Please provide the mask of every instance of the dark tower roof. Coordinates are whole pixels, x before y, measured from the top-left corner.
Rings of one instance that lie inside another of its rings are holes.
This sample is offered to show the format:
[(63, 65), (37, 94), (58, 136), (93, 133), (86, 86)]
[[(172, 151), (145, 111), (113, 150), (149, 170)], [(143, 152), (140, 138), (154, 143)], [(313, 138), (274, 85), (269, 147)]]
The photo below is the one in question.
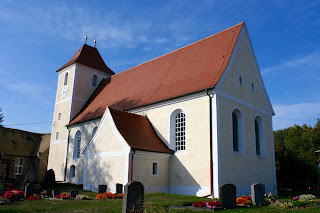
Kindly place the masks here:
[(114, 73), (105, 63), (98, 51), (95, 47), (92, 47), (86, 44), (84, 44), (68, 62), (59, 69), (58, 68), (57, 72), (75, 63), (77, 63), (93, 68), (106, 73), (109, 74), (113, 75)]

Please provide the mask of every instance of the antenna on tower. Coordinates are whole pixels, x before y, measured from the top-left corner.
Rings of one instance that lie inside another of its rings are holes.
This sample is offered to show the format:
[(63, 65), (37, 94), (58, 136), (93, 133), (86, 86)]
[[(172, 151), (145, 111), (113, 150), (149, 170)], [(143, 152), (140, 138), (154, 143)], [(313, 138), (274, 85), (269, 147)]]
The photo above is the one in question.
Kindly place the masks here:
[(87, 29), (85, 39), (86, 40), (85, 44), (87, 44), (87, 40), (88, 38), (87, 33), (88, 35), (88, 27)]
[(97, 32), (95, 35), (94, 44), (95, 49), (96, 48), (97, 38)]

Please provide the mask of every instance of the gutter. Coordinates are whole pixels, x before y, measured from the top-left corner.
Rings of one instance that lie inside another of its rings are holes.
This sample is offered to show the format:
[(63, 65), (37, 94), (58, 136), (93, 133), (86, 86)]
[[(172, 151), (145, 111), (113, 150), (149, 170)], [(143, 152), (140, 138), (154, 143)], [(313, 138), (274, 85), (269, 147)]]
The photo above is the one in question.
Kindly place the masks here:
[(66, 182), (67, 170), (68, 156), (69, 143), (70, 139), (69, 140), (70, 136), (70, 131), (72, 130), (68, 129), (69, 130), (68, 133), (67, 147), (66, 154), (66, 159), (65, 163), (66, 161), (65, 165), (64, 178), (64, 182)]
[(131, 157), (130, 173), (130, 181), (132, 181), (133, 171), (133, 156), (134, 156), (136, 151), (133, 149), (132, 148), (133, 153)]
[(206, 92), (209, 98), (209, 105), (210, 117), (209, 115), (210, 119), (210, 193), (213, 197), (213, 163), (212, 146), (212, 141), (213, 143), (212, 136), (212, 97), (209, 93), (208, 89), (206, 89)]

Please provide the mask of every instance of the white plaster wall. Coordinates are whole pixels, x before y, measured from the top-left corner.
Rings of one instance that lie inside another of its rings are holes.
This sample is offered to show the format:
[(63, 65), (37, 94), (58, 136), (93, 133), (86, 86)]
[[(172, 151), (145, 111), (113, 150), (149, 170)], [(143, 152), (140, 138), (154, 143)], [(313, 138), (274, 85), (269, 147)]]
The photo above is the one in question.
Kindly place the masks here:
[(137, 113), (147, 116), (159, 136), (170, 148), (174, 150), (175, 142), (170, 140), (170, 116), (173, 111), (177, 109), (182, 109), (186, 115), (186, 152), (177, 152), (171, 157), (169, 163), (170, 167), (169, 178), (169, 190), (171, 193), (200, 195), (205, 195), (210, 194), (210, 138), (209, 101), (209, 97), (203, 93), (199, 97), (195, 97), (192, 99), (182, 99), (160, 104), (154, 108), (146, 109)]
[[(231, 64), (229, 64), (229, 70), (223, 83), (217, 92), (219, 115), (219, 121), (218, 121), (220, 132), (219, 140), (220, 150), (220, 177), (219, 186), (227, 183), (231, 183), (237, 186), (238, 197), (244, 194), (250, 194), (250, 185), (256, 183), (261, 183), (266, 185), (266, 189), (276, 192), (274, 152), (273, 145), (272, 115), (273, 111), (269, 104), (267, 95), (266, 97), (263, 83), (259, 77), (260, 75), (259, 71), (255, 65), (253, 59), (254, 55), (249, 45), (250, 44), (245, 32), (242, 32), (239, 42), (238, 49), (234, 53), (234, 57)], [(239, 109), (242, 114), (243, 118), (244, 153), (240, 155), (233, 152), (232, 113), (235, 108)], [(262, 119), (263, 127), (265, 150), (264, 156), (256, 156), (255, 131), (254, 122), (257, 115)], [(240, 85), (239, 76), (242, 76), (242, 85)], [(252, 92), (251, 83), (254, 83), (254, 90)]]
[[(147, 152), (142, 152), (142, 154), (136, 153), (133, 158), (133, 181), (140, 181), (144, 186), (145, 192), (168, 192), (169, 180), (169, 160), (170, 154), (160, 154), (163, 156), (158, 157), (157, 153)], [(158, 163), (158, 175), (152, 175), (152, 167), (154, 162)], [(148, 153), (146, 154), (143, 153)]]

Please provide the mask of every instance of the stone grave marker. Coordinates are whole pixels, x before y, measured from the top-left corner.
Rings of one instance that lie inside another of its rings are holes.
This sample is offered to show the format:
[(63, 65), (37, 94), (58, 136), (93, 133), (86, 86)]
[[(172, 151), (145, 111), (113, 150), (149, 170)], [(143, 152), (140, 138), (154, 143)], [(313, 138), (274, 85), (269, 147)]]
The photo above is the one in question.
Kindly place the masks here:
[(70, 191), (71, 198), (76, 198), (77, 194), (78, 196), (78, 191), (74, 190)]
[(107, 191), (107, 185), (98, 185), (98, 188), (99, 194), (103, 193)]
[(263, 204), (264, 202), (265, 189), (265, 185), (264, 185), (260, 183), (255, 183), (257, 184), (252, 184), (251, 187), (251, 193), (252, 201), (253, 205), (257, 205), (258, 206)]
[(122, 213), (139, 212), (143, 212), (144, 200), (144, 187), (140, 182), (136, 181), (132, 181), (125, 185), (124, 189), (123, 204)]
[(53, 189), (55, 187), (56, 183), (55, 178), (55, 174), (53, 170), (51, 169), (47, 171), (46, 172), (44, 178), (43, 184), (43, 188), (46, 189)]
[(118, 194), (119, 193), (123, 193), (123, 185), (118, 183), (116, 185), (116, 193)]
[(236, 207), (236, 186), (232, 184), (226, 184), (220, 187), (220, 198), (221, 206), (225, 208), (232, 208)]
[(26, 183), (24, 194), (25, 198), (29, 198), (28, 197), (33, 195), (33, 184), (32, 183), (28, 183), (27, 185)]
[(53, 197), (57, 195), (60, 195), (61, 193), (61, 191), (59, 190), (52, 190), (52, 195)]

